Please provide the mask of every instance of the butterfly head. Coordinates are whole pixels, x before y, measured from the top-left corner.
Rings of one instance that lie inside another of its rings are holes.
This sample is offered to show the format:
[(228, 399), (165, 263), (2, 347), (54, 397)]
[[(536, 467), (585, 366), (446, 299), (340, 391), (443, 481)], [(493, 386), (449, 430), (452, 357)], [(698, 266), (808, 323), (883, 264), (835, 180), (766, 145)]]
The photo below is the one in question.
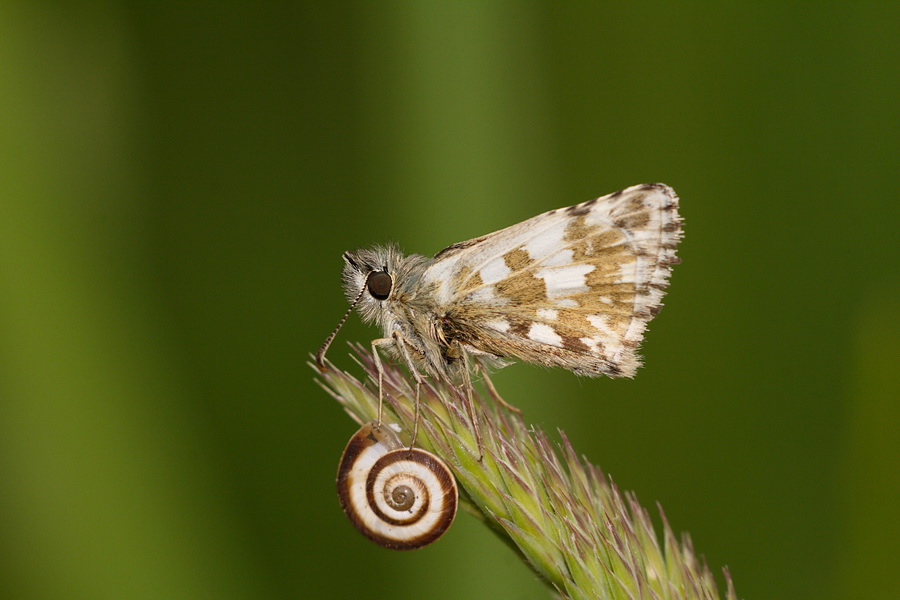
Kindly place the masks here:
[(343, 271), (344, 289), (348, 302), (357, 309), (364, 320), (368, 322), (374, 320), (381, 322), (390, 304), (395, 296), (398, 283), (397, 279), (403, 260), (402, 254), (394, 247), (376, 247), (372, 249), (345, 252), (343, 258), (345, 263)]
[(374, 320), (382, 324), (389, 313), (388, 304), (394, 296), (397, 271), (403, 260), (402, 254), (394, 247), (377, 247), (367, 250), (360, 250), (344, 253), (343, 258), (345, 263), (343, 271), (344, 290), (350, 306), (334, 330), (328, 337), (320, 348), (316, 356), (316, 360), (320, 367), (324, 368), (324, 355), (336, 335), (354, 309), (358, 310), (364, 320), (368, 322)]

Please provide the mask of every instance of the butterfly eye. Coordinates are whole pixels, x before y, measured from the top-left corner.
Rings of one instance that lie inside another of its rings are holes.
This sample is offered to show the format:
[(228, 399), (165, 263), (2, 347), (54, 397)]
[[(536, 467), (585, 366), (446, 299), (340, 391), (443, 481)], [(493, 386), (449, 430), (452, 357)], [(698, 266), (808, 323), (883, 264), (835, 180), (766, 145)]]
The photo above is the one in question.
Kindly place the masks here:
[(370, 294), (375, 298), (379, 300), (386, 300), (390, 294), (392, 287), (392, 278), (387, 272), (381, 271), (371, 273), (368, 277), (366, 285)]

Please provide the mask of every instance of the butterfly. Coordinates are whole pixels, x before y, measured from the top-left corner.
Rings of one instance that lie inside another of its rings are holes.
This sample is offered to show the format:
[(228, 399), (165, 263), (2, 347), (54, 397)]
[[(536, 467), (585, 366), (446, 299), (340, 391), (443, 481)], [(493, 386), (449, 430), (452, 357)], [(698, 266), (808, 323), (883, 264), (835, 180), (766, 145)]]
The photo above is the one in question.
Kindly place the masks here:
[(670, 187), (660, 183), (639, 185), (569, 207), (552, 210), (493, 233), (451, 245), (432, 257), (405, 255), (392, 245), (344, 253), (343, 284), (351, 307), (317, 353), (317, 362), (322, 366), (326, 350), (354, 308), (366, 322), (375, 322), (385, 334), (371, 343), (406, 364), (420, 383), (419, 371), (446, 381), (461, 381), (470, 386), (470, 371), (505, 365), (512, 360), (563, 368), (586, 376), (632, 377), (640, 364), (637, 351), (648, 322), (659, 312), (672, 266), (679, 262), (675, 249), (682, 236), (682, 220), (678, 212), (678, 197)]

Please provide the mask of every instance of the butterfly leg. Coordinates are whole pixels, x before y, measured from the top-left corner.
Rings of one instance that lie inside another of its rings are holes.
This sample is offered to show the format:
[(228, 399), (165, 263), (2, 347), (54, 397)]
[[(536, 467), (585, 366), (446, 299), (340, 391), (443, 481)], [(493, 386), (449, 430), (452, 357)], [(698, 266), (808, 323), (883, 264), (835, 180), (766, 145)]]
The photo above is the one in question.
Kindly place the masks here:
[(457, 341), (457, 350), (463, 360), (463, 385), (465, 389), (467, 401), (466, 408), (469, 417), (471, 421), (479, 454), (479, 462), (483, 459), (484, 453), (480, 430), (475, 414), (474, 408), (473, 387), (470, 374), (470, 366), (467, 352), (461, 346)]
[(507, 409), (517, 414), (522, 414), (522, 410), (508, 403), (499, 395), (488, 374), (487, 368), (486, 368), (477, 360), (475, 361), (475, 370), (481, 377), (490, 396), (497, 402)]
[(417, 437), (420, 409), (420, 390), (423, 382), (418, 369), (413, 361), (408, 348), (418, 351), (400, 332), (393, 332), (392, 337), (416, 383), (415, 390), (415, 406), (413, 430), (410, 446), (411, 451), (413, 448)]
[(377, 348), (380, 346), (386, 346), (395, 342), (390, 338), (379, 338), (371, 341), (371, 345), (372, 353), (378, 375), (378, 409), (376, 422), (376, 426), (380, 427), (382, 419), (383, 399), (383, 366)]

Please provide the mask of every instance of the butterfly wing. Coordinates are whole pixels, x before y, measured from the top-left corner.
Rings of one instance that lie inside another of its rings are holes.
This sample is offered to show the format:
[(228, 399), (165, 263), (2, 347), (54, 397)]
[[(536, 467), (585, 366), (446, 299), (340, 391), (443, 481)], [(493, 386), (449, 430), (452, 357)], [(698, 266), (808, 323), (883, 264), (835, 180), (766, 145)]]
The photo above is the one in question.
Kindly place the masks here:
[(647, 323), (659, 310), (672, 265), (678, 262), (674, 250), (682, 235), (677, 196), (671, 188), (660, 183), (636, 186), (570, 207), (550, 211), (486, 236), (455, 244), (438, 253), (423, 274), (444, 314), (440, 320), (446, 340), (458, 340), (471, 351), (565, 368), (585, 375), (632, 376), (640, 363), (636, 352)]

